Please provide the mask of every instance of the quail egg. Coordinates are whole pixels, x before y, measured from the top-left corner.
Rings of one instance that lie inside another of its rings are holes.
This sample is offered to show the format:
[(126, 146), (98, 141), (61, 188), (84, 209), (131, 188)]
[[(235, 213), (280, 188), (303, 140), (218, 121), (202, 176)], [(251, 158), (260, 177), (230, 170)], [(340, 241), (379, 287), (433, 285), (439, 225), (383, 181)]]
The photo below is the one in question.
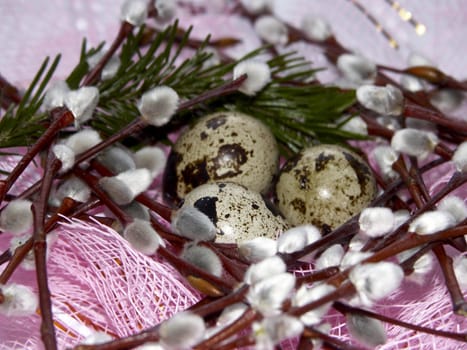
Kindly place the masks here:
[(177, 200), (183, 197), (194, 188), (202, 184), (210, 182), (232, 182), (240, 184), (256, 192), (263, 193), (269, 189), (273, 178), (278, 169), (279, 153), (277, 143), (269, 128), (255, 118), (238, 112), (227, 111), (213, 114), (201, 119), (185, 132), (181, 134), (174, 146), (168, 160), (164, 177), (164, 193), (168, 199)]
[(276, 198), (278, 207), (281, 212), (292, 225), (298, 225), (308, 223), (318, 226), (324, 233), (336, 228), (366, 207), (376, 195), (376, 182), (370, 168), (364, 160), (354, 152), (341, 146), (324, 144), (305, 149), (286, 163), (280, 173), (276, 186)]
[(250, 240), (256, 237), (265, 236), (274, 239), (284, 231), (288, 229), (288, 225), (284, 219), (278, 214), (273, 213), (261, 195), (238, 184), (221, 182), (223, 183), (212, 183), (201, 185), (186, 195), (183, 205), (192, 205), (208, 216), (215, 225), (217, 229), (216, 242), (225, 243), (238, 243), (244, 241)]

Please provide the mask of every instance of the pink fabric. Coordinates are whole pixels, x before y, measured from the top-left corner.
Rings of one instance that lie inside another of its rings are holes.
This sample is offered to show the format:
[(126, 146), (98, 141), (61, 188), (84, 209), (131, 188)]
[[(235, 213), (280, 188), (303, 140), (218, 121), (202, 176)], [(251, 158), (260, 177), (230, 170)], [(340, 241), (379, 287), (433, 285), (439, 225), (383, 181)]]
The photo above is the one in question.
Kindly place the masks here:
[[(124, 336), (155, 324), (194, 303), (200, 297), (183, 280), (173, 268), (136, 252), (114, 231), (104, 226), (68, 220), (57, 229), (57, 239), (50, 256), (49, 265), (50, 287), (53, 295), (54, 309), (58, 324), (57, 332), (60, 349), (77, 344), (93, 330), (101, 330), (117, 336)], [(303, 12), (322, 15), (331, 23), (340, 41), (345, 45), (380, 63), (403, 68), (410, 51), (419, 52), (459, 79), (466, 79), (465, 59), (467, 52), (464, 37), (466, 32), (467, 8), (462, 0), (446, 0), (442, 2), (413, 1), (407, 0), (398, 2), (427, 28), (425, 35), (417, 36), (413, 26), (401, 20), (397, 12), (384, 1), (360, 1), (400, 45), (400, 50), (394, 50), (366, 17), (350, 1), (276, 0), (276, 13), (279, 18), (298, 25)], [(90, 45), (113, 38), (117, 29), (120, 1), (110, 0), (38, 0), (34, 1), (0, 0), (0, 72), (13, 83), (26, 87), (45, 56), (61, 52), (63, 57), (55, 78), (64, 78), (77, 62), (82, 37), (86, 36)], [(467, 320), (453, 315), (440, 273), (435, 271), (421, 286), (407, 281), (400, 292), (379, 306), (380, 311), (406, 321), (458, 332), (466, 332)], [(193, 0), (196, 6), (208, 5), (209, 13), (193, 16), (181, 10), (180, 15), (182, 26), (195, 25), (194, 35), (200, 37), (212, 32), (214, 37), (233, 36), (243, 39), (243, 43), (229, 52), (237, 56), (256, 47), (260, 43), (245, 20), (227, 14), (222, 1)], [(13, 349), (42, 349), (38, 332), (40, 321), (36, 315), (26, 318), (0, 318), (0, 350)], [(460, 344), (394, 327), (388, 327), (390, 341), (380, 349), (445, 349), (462, 348)], [(319, 67), (327, 64), (319, 50), (302, 44), (295, 44), (291, 47), (306, 55)], [(35, 273), (20, 270), (14, 276), (13, 281), (35, 285)], [(332, 333), (347, 340), (348, 334), (340, 319), (333, 315), (329, 318), (335, 326)], [(33, 183), (41, 174), (32, 167), (20, 182), (20, 187)], [(319, 75), (320, 79), (329, 80), (333, 75), (333, 68)], [(433, 189), (445, 180), (436, 173), (433, 178)], [(0, 167), (10, 166), (18, 159), (8, 158)], [(0, 249), (5, 250), (6, 239), (1, 236)]]

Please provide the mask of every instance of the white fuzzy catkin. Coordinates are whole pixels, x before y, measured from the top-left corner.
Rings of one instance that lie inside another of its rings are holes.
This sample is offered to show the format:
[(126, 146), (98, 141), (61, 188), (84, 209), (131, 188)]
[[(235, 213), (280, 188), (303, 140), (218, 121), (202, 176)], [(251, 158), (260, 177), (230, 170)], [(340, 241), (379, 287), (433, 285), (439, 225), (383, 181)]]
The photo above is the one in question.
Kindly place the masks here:
[(152, 178), (150, 172), (146, 169), (136, 169), (124, 172), (112, 177), (104, 177), (99, 180), (99, 184), (101, 187), (111, 198), (116, 203), (120, 205), (125, 205), (130, 203), (141, 193), (148, 189), (152, 182)]
[(390, 294), (398, 288), (402, 282), (404, 275), (402, 268), (397, 264), (390, 262), (380, 262), (376, 263), (367, 263), (360, 265), (358, 265), (352, 269), (349, 275), (350, 280), (358, 292), (361, 300), (365, 305), (371, 305), (373, 301), (376, 301)]
[(340, 265), (340, 269), (343, 270), (355, 265), (372, 255), (373, 254), (369, 252), (355, 251), (350, 251), (346, 252), (342, 259)]
[(422, 214), (413, 220), (409, 227), (409, 232), (414, 232), (418, 234), (423, 235), (433, 234), (439, 231), (447, 229), (455, 225), (456, 221), (454, 217), (449, 213), (444, 211), (436, 210), (434, 211), (428, 211)]
[(397, 88), (391, 85), (386, 85), (385, 87), (370, 85), (363, 85), (358, 88), (356, 93), (358, 102), (368, 109), (384, 115), (398, 115), (402, 114), (404, 98), (402, 92)]
[(452, 195), (444, 198), (438, 205), (437, 210), (447, 212), (453, 216), (455, 220), (456, 224), (459, 223), (467, 218), (467, 206), (464, 200), (456, 196)]
[(238, 248), (240, 255), (247, 260), (252, 263), (256, 263), (273, 256), (277, 253), (277, 242), (271, 238), (263, 237), (257, 237), (251, 240), (238, 243)]
[(78, 202), (84, 203), (88, 201), (91, 195), (91, 191), (89, 187), (80, 179), (74, 176), (72, 176), (61, 183), (57, 189), (55, 194), (55, 198), (61, 203), (66, 196)]
[(395, 132), (391, 140), (391, 146), (395, 151), (406, 154), (410, 156), (418, 157), (422, 159), (427, 157), (434, 149), (439, 142), (438, 137), (434, 133), (426, 131), (409, 128), (404, 128)]
[(467, 141), (464, 141), (457, 147), (453, 155), (452, 160), (454, 163), (458, 171), (463, 172), (467, 172)]
[(142, 345), (135, 348), (135, 350), (166, 350), (166, 348), (164, 346), (157, 342), (146, 342), (146, 343)]
[(65, 100), (65, 104), (73, 114), (75, 118), (75, 124), (79, 125), (87, 121), (91, 118), (99, 100), (99, 91), (96, 87), (90, 86), (86, 86), (80, 88), (76, 90), (70, 91), (66, 94)]
[(61, 172), (65, 172), (69, 170), (73, 167), (75, 160), (75, 152), (69, 147), (64, 144), (57, 144), (53, 146), (51, 150), (55, 157), (61, 162), (61, 166), (60, 170)]
[(268, 44), (275, 45), (286, 45), (289, 39), (288, 36), (288, 30), (285, 24), (273, 16), (268, 15), (264, 15), (257, 18), (254, 24), (254, 28), (257, 35), (264, 41)]
[(319, 270), (333, 266), (339, 266), (340, 263), (344, 255), (344, 251), (343, 247), (339, 244), (333, 244), (324, 251), (315, 262), (315, 269)]
[(84, 339), (80, 344), (83, 345), (97, 345), (105, 343), (110, 341), (114, 339), (112, 336), (104, 332), (99, 331), (97, 332), (93, 332)]
[(88, 128), (89, 129), (84, 129), (80, 131), (73, 134), (64, 140), (63, 143), (74, 151), (76, 155), (80, 154), (92, 148), (101, 142), (103, 142), (98, 132), (94, 129)]
[(216, 324), (218, 326), (226, 326), (232, 323), (238, 319), (242, 316), (244, 312), (248, 310), (248, 306), (246, 304), (242, 303), (235, 303), (224, 308), (222, 312), (218, 318)]
[(400, 78), (400, 83), (402, 87), (406, 90), (413, 92), (422, 91), (424, 90), (427, 84), (423, 80), (410, 75), (404, 74), (402, 74)]
[(353, 133), (361, 135), (368, 135), (368, 130), (367, 125), (363, 119), (359, 116), (354, 116), (346, 121), (345, 123), (341, 125), (340, 129)]
[(282, 233), (279, 237), (277, 241), (277, 249), (279, 253), (283, 253), (288, 254), (296, 252), (302, 250), (307, 244), (307, 238), (306, 233), (296, 228), (292, 228)]
[(250, 265), (250, 266), (245, 273), (244, 278), (244, 282), (251, 285), (256, 283), (262, 280), (273, 276), (279, 274), (286, 272), (286, 266), (283, 260), (278, 256), (272, 256), (274, 257), (267, 258), (258, 263)]
[[(414, 92), (423, 90), (429, 85), (425, 81), (419, 78), (409, 75), (401, 75), (401, 85), (406, 89)], [(433, 62), (432, 62), (425, 57), (417, 53), (411, 53), (407, 59), (407, 63), (409, 67), (420, 66), (433, 66)]]
[(139, 26), (143, 25), (147, 18), (148, 14), (148, 1), (144, 0), (125, 0), (121, 7), (120, 18), (123, 21), (125, 21), (135, 26)]
[(88, 68), (89, 70), (93, 70), (98, 64), (105, 55), (106, 54), (106, 50), (104, 49), (102, 49), (100, 50), (88, 57), (87, 56), (86, 63), (88, 64)]
[(433, 256), (429, 253), (425, 254), (424, 253), (421, 257), (416, 260), (413, 266), (414, 271), (413, 274), (415, 276), (424, 276), (428, 274), (433, 269), (434, 261)]
[(199, 316), (188, 311), (186, 311), (177, 313), (171, 318), (165, 321), (160, 325), (159, 332), (161, 343), (172, 349), (187, 349), (191, 348), (203, 339), (206, 328), (203, 319)]
[[(295, 337), (299, 335), (303, 332), (304, 326), (300, 320), (295, 317), (285, 314), (275, 316), (266, 318), (262, 320), (261, 325), (261, 329), (264, 330), (268, 337), (269, 337), (273, 344), (278, 344), (283, 340)], [(257, 334), (261, 332), (255, 332)]]
[(212, 67), (220, 64), (221, 62), (221, 58), (218, 50), (213, 47), (205, 47), (202, 51), (203, 54), (209, 55), (209, 56), (203, 63), (203, 69), (211, 68)]
[(105, 65), (102, 70), (101, 74), (101, 78), (103, 81), (108, 80), (114, 77), (117, 73), (121, 63), (119, 57), (114, 55), (109, 60)]
[(3, 208), (0, 214), (0, 229), (7, 232), (11, 233), (15, 235), (20, 235), (28, 231), (32, 228), (33, 222), (33, 216), (31, 208), (32, 202), (28, 200), (18, 199), (8, 202), (8, 205)]
[[(328, 323), (327, 322), (323, 322), (318, 325), (314, 326), (314, 329), (324, 334), (329, 334), (331, 330), (333, 327)], [(323, 341), (321, 337), (318, 337), (310, 339), (310, 341), (313, 347), (312, 349), (322, 349), (323, 345)]]
[(303, 16), (301, 23), (301, 29), (306, 37), (309, 39), (320, 42), (325, 41), (333, 35), (331, 27), (327, 21), (321, 17), (314, 16), (310, 15)]
[[(433, 267), (433, 258), (430, 253), (426, 253), (421, 256), (414, 262), (413, 267), (413, 272), (409, 275), (409, 279), (420, 284), (423, 283), (423, 277), (431, 271)], [(415, 254), (419, 251), (419, 248), (413, 248), (400, 253), (396, 256), (399, 262), (403, 262), (408, 259), (409, 259)]]
[(401, 129), (401, 124), (399, 119), (397, 116), (381, 115), (376, 117), (376, 121), (378, 124), (383, 126), (389, 129), (394, 131), (400, 129)]
[(184, 205), (173, 214), (171, 225), (172, 231), (177, 234), (195, 241), (211, 241), (215, 239), (217, 232), (217, 228), (207, 215), (202, 212), (198, 209), (190, 205)]
[(171, 119), (177, 110), (179, 102), (179, 96), (175, 90), (167, 86), (157, 86), (143, 94), (137, 106), (144, 120), (148, 123), (158, 127), (167, 124)]
[(268, 12), (272, 12), (273, 6), (273, 0), (240, 0), (241, 3), (244, 9), (249, 13), (255, 15), (262, 13)]
[(350, 241), (348, 245), (348, 250), (354, 252), (358, 252), (360, 253), (362, 249), (368, 241), (369, 239), (368, 237), (361, 234), (355, 234)]
[(356, 54), (343, 54), (338, 57), (336, 65), (339, 70), (344, 76), (345, 78), (354, 83), (359, 84), (367, 84), (372, 83), (376, 76), (376, 64), (364, 57)]
[(130, 170), (136, 169), (136, 164), (132, 153), (127, 149), (123, 147), (118, 146), (114, 146), (107, 149), (99, 153), (98, 157), (98, 161), (103, 165), (110, 171), (115, 174)]
[(467, 256), (463, 255), (458, 255), (458, 256), (454, 258), (453, 265), (454, 270), (456, 278), (461, 288), (466, 289), (467, 287)]
[[(24, 270), (31, 271), (35, 271), (36, 267), (35, 258), (33, 250), (30, 250), (26, 255), (22, 261), (20, 265)], [(10, 246), (9, 248), (12, 253), (19, 247), (24, 244), (27, 240), (32, 237), (27, 234), (23, 236), (14, 236), (10, 241)], [(54, 243), (57, 239), (58, 235), (54, 231), (47, 233), (46, 240), (46, 259), (48, 260), (50, 252)]]
[(141, 149), (134, 154), (134, 158), (136, 167), (141, 168), (145, 168), (149, 170), (154, 178), (158, 176), (164, 170), (166, 162), (166, 156), (164, 152), (161, 148), (153, 146), (149, 146)]
[(238, 90), (243, 93), (249, 96), (253, 96), (261, 90), (270, 82), (271, 78), (271, 74), (270, 69), (267, 63), (259, 61), (252, 59), (242, 61), (235, 66), (233, 72), (233, 78), (234, 80), (238, 78), (244, 74), (247, 74), (247, 78), (241, 85)]
[(281, 234), (277, 241), (277, 248), (278, 252), (287, 254), (296, 252), (302, 249), (306, 246), (316, 241), (321, 238), (321, 235), (319, 229), (312, 225), (300, 225), (287, 230)]
[(395, 221), (393, 213), (391, 209), (384, 207), (369, 207), (364, 209), (361, 213), (359, 217), (359, 222), (360, 230), (364, 232), (368, 236), (373, 238), (382, 236), (392, 231)]
[[(16, 249), (24, 244), (27, 240), (31, 238), (31, 236), (29, 235), (25, 235), (23, 236), (13, 236), (10, 241), (10, 244), (9, 249), (11, 253), (14, 253)], [(31, 271), (35, 270), (35, 260), (33, 251), (29, 251), (24, 258), (20, 266), (26, 270)], [(49, 235), (47, 235), (48, 239)], [(49, 248), (48, 245), (47, 248)]]
[(129, 204), (124, 206), (122, 206), (122, 210), (127, 214), (133, 218), (142, 220), (150, 222), (150, 214), (148, 208), (141, 204), (135, 201), (134, 201)]
[(38, 298), (36, 294), (28, 287), (23, 285), (10, 283), (12, 284), (0, 285), (0, 289), (4, 297), (4, 301), (0, 305), (0, 313), (10, 317), (19, 316), (27, 316), (35, 313), (38, 307)]
[(394, 179), (399, 176), (397, 172), (393, 170), (392, 166), (397, 159), (398, 159), (399, 155), (392, 147), (381, 145), (383, 146), (378, 146), (373, 149), (372, 154), (384, 178), (388, 180)]
[(155, 0), (154, 3), (154, 7), (156, 8), (157, 12), (157, 20), (163, 22), (171, 21), (175, 16), (177, 11), (177, 7), (176, 0)]
[[(335, 290), (334, 286), (322, 283), (315, 285), (310, 288), (303, 284), (297, 291), (292, 300), (293, 306), (300, 307), (307, 304), (317, 300), (331, 293)], [(331, 302), (323, 305), (319, 307), (307, 312), (300, 317), (301, 320), (305, 325), (310, 326), (316, 325), (322, 321), (322, 317), (327, 313), (330, 308), (332, 303)]]
[(42, 106), (46, 111), (50, 111), (54, 108), (64, 106), (66, 97), (70, 89), (65, 81), (57, 81), (52, 83), (50, 88), (47, 91), (42, 102)]
[(279, 314), (283, 303), (287, 298), (295, 286), (295, 275), (288, 273), (280, 273), (264, 279), (250, 286), (247, 295), (247, 299), (251, 306), (258, 311), (265, 317), (271, 316)]
[(221, 277), (223, 269), (221, 261), (219, 257), (210, 249), (206, 247), (192, 244), (185, 245), (185, 247), (181, 255), (182, 259), (203, 270), (217, 277)]
[(146, 255), (152, 255), (156, 252), (160, 245), (164, 245), (162, 238), (158, 234), (152, 227), (150, 223), (144, 220), (136, 219), (126, 227), (123, 233), (124, 238), (130, 243), (133, 248), (142, 253)]
[(355, 339), (359, 341), (363, 344), (372, 348), (376, 347), (376, 346), (385, 344), (387, 340), (386, 333), (383, 325), (381, 321), (360, 314), (354, 313), (346, 313), (346, 321), (347, 327), (350, 333)]
[(434, 91), (431, 97), (430, 101), (433, 105), (444, 113), (450, 113), (457, 109), (460, 106), (464, 99), (464, 95), (462, 91), (451, 89), (442, 89)]
[(400, 226), (406, 222), (410, 217), (410, 213), (409, 211), (404, 209), (401, 209), (394, 212), (394, 229), (398, 228)]

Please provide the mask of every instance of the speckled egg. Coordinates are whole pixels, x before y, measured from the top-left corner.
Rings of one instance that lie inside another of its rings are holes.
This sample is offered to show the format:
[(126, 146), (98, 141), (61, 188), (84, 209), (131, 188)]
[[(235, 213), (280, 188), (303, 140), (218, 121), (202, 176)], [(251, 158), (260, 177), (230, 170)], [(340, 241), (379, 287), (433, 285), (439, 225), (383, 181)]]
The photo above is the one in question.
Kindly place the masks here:
[(273, 178), (278, 169), (279, 154), (276, 140), (268, 127), (253, 117), (237, 112), (228, 111), (213, 114), (201, 119), (180, 136), (173, 148), (167, 163), (164, 179), (164, 192), (167, 198), (176, 200), (183, 197), (194, 188), (202, 184), (210, 182), (232, 182), (240, 184), (254, 191), (263, 193), (269, 189)]
[(240, 185), (232, 183), (210, 183), (199, 186), (185, 196), (184, 205), (192, 205), (207, 215), (216, 226), (218, 230), (218, 234), (215, 241), (222, 243), (236, 243), (252, 239), (256, 237), (263, 236), (271, 238), (275, 238), (281, 233), (289, 227), (285, 220), (277, 213), (273, 213), (259, 193), (250, 190)]
[(324, 233), (336, 228), (366, 207), (376, 195), (376, 182), (369, 166), (360, 156), (346, 148), (334, 145), (319, 145), (305, 149), (294, 158), (286, 163), (280, 173), (276, 186), (276, 197), (278, 208), (292, 225), (297, 225), (309, 223), (319, 226)]

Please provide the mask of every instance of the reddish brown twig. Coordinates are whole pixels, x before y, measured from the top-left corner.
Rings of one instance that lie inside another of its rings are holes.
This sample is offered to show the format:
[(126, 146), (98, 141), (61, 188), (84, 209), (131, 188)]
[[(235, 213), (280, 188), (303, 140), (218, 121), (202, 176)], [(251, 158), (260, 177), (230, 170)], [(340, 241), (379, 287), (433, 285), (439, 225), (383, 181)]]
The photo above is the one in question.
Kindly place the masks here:
[(18, 89), (4, 78), (0, 73), (0, 108), (7, 109), (12, 105), (18, 105), (21, 101), (21, 95)]
[(196, 350), (209, 349), (215, 345), (228, 338), (236, 334), (250, 325), (255, 321), (262, 317), (253, 309), (247, 309), (242, 316), (228, 326), (224, 328), (215, 334), (211, 337), (198, 344), (194, 349)]
[(433, 248), (433, 250), (438, 260), (444, 276), (447, 288), (451, 298), (454, 312), (458, 314), (463, 316), (467, 316), (467, 304), (464, 298), (463, 294), (456, 277), (453, 267), (453, 261), (451, 257), (447, 255), (445, 250), (442, 245), (438, 245)]
[(119, 31), (110, 48), (109, 49), (100, 60), (96, 66), (90, 71), (83, 81), (82, 86), (86, 86), (94, 84), (98, 80), (103, 69), (107, 63), (110, 59), (115, 53), (124, 41), (132, 31), (135, 26), (125, 21), (121, 23)]
[(463, 342), (467, 341), (467, 334), (456, 333), (433, 329), (426, 327), (413, 324), (402, 321), (377, 313), (367, 310), (351, 306), (338, 301), (333, 302), (333, 307), (340, 312), (344, 314), (350, 313), (354, 314), (358, 314), (372, 318), (391, 324), (409, 329), (416, 331), (447, 338)]
[(34, 228), (33, 243), (36, 268), (36, 274), (39, 291), (39, 300), (42, 320), (41, 327), (41, 334), (42, 340), (46, 349), (51, 350), (57, 349), (55, 330), (53, 319), (51, 297), (48, 285), (46, 261), (46, 254), (47, 248), (46, 237), (46, 233), (44, 225), (48, 199), (53, 179), (55, 174), (61, 167), (61, 162), (57, 159), (49, 152), (39, 198), (32, 206), (34, 219)]
[(52, 123), (31, 148), (29, 148), (25, 155), (21, 159), (5, 180), (0, 181), (0, 203), (2, 202), (6, 194), (17, 179), (38, 153), (46, 148), (53, 140), (55, 135), (62, 129), (72, 123), (75, 119), (72, 113), (67, 108), (61, 107), (55, 109), (50, 113), (53, 119)]

